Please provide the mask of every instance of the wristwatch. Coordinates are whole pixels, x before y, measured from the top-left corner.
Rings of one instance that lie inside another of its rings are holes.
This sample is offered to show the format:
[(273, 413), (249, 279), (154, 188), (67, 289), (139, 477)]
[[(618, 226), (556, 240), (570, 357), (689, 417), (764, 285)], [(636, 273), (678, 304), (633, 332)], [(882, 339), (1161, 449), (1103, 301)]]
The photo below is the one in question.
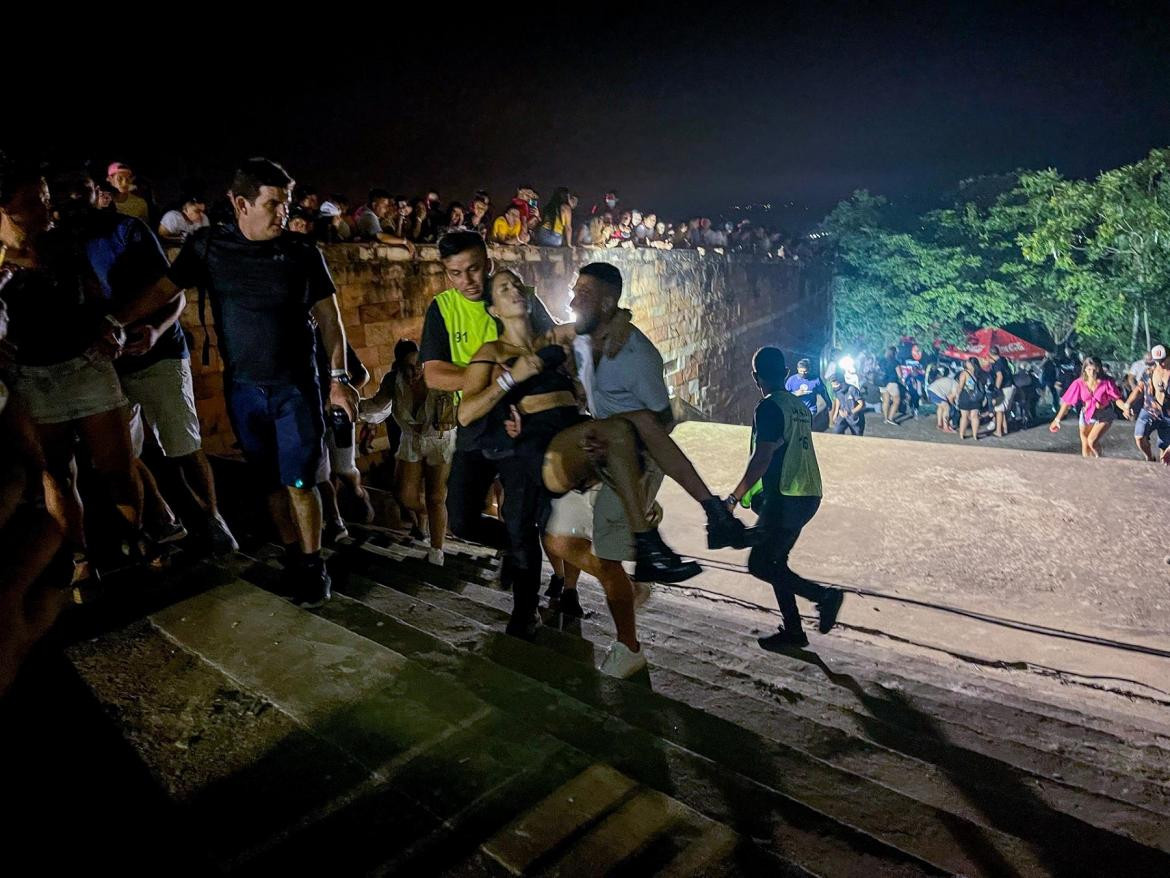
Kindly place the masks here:
[(741, 498), (736, 497), (733, 492), (727, 496), (724, 501), (725, 505), (737, 506), (741, 503)]
[(351, 382), (348, 373), (343, 369), (332, 369), (330, 372), (331, 381), (336, 381), (343, 385), (349, 386)]

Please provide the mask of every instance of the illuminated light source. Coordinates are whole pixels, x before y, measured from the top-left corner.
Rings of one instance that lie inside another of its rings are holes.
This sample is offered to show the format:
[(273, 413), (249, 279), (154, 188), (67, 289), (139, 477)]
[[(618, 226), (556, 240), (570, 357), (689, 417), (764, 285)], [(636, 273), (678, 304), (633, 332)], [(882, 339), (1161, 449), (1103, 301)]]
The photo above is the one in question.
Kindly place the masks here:
[(841, 370), (846, 373), (853, 372), (855, 364), (853, 358), (849, 356), (844, 356), (840, 359), (839, 363)]

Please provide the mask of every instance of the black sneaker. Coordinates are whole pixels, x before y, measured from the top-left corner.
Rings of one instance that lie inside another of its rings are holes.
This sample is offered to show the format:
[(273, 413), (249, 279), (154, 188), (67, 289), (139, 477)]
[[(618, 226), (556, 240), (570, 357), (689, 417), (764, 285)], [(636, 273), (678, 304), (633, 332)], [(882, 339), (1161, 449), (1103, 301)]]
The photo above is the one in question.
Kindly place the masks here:
[(561, 596), (564, 588), (565, 582), (564, 577), (554, 574), (550, 578), (549, 582), (544, 595), (551, 600), (555, 599)]
[(844, 599), (844, 592), (838, 588), (829, 588), (824, 598), (817, 603), (819, 619), (818, 628), (820, 633), (825, 634), (832, 630), (836, 623), (837, 618)]
[(637, 581), (654, 582), (668, 584), (682, 582), (701, 573), (701, 566), (695, 561), (683, 561), (662, 539), (657, 528), (645, 532), (635, 534), (636, 564), (633, 579)]
[(701, 503), (707, 515), (707, 545), (709, 549), (717, 549), (726, 547), (743, 548), (747, 546), (745, 525), (730, 512), (721, 500), (713, 496)]
[(420, 529), (418, 525), (412, 525), (409, 532), (409, 537), (414, 540), (422, 542), (426, 540), (426, 534)]
[(776, 652), (783, 652), (806, 647), (810, 644), (807, 635), (802, 631), (790, 632), (782, 628), (774, 634), (764, 637), (757, 638), (758, 645), (767, 651)]
[(300, 585), (295, 600), (298, 606), (307, 609), (313, 609), (321, 607), (331, 598), (331, 581), (323, 559), (318, 554), (305, 558), (299, 575)]
[(148, 538), (154, 543), (158, 545), (164, 545), (180, 541), (184, 539), (188, 536), (188, 531), (179, 519), (161, 525), (152, 532), (147, 533)]
[(534, 640), (538, 629), (542, 623), (538, 610), (534, 608), (530, 609), (516, 608), (512, 613), (506, 628), (507, 634), (530, 642)]
[(584, 612), (579, 599), (578, 593), (576, 589), (567, 589), (561, 595), (557, 607), (558, 611), (565, 616), (575, 618), (583, 618)]

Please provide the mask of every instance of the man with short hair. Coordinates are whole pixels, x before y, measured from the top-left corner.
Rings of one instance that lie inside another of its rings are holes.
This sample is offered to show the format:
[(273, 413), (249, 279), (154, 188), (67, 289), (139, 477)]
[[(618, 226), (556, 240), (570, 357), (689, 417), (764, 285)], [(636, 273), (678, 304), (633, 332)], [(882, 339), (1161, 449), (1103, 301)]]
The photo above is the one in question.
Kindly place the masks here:
[(784, 623), (777, 633), (757, 640), (763, 648), (772, 651), (808, 645), (794, 597), (798, 594), (816, 603), (819, 613), (819, 631), (827, 634), (834, 626), (844, 597), (841, 589), (822, 586), (800, 577), (788, 567), (789, 556), (804, 526), (813, 518), (821, 503), (822, 485), (811, 433), (811, 421), (806, 406), (783, 389), (787, 372), (784, 354), (775, 347), (760, 348), (753, 357), (753, 377), (763, 397), (753, 414), (752, 453), (742, 479), (726, 501), (729, 507), (748, 505), (760, 513), (748, 566), (750, 573), (772, 585)]
[(866, 404), (858, 388), (845, 382), (840, 374), (834, 373), (830, 379), (834, 396), (829, 418), (830, 425), (836, 435), (847, 433), (863, 437), (865, 428), (865, 412)]
[(182, 197), (179, 208), (165, 213), (161, 219), (158, 228), (158, 235), (164, 242), (179, 244), (190, 234), (211, 224), (206, 213), (206, 204), (201, 196), (194, 194), (187, 194)]
[(134, 171), (127, 165), (120, 162), (113, 162), (107, 168), (107, 181), (113, 186), (117, 193), (113, 200), (114, 207), (117, 212), (140, 220), (149, 223), (149, 206), (145, 200), (134, 192)]
[(170, 282), (160, 284), (131, 309), (118, 316), (124, 319), (150, 312), (152, 305), (183, 288), (205, 289), (213, 309), (219, 349), (224, 362), (224, 386), (229, 415), (246, 460), (259, 471), (269, 492), (269, 507), (280, 538), (285, 546), (286, 570), (298, 605), (318, 607), (330, 598), (330, 580), (321, 555), (322, 507), (317, 485), (324, 473), (324, 407), (317, 381), (313, 327), (315, 321), (327, 350), (331, 370), (327, 406), (341, 410), (353, 421), (358, 400), (346, 370), (345, 337), (332, 279), (320, 249), (308, 237), (288, 234), (284, 230), (294, 181), (280, 165), (262, 157), (244, 161), (235, 173), (229, 194), (236, 221), (231, 226), (207, 228), (190, 236), (170, 269)]
[[(799, 399), (808, 409), (815, 423), (818, 413), (818, 399), (824, 399), (827, 409), (831, 409), (833, 401), (829, 395), (822, 380), (810, 374), (811, 363), (809, 359), (803, 358), (797, 362), (797, 374), (790, 376), (785, 385), (785, 389)], [(821, 420), (819, 429), (824, 429), (825, 420)]]
[[(1152, 462), (1158, 459), (1170, 465), (1170, 400), (1167, 396), (1167, 389), (1170, 382), (1170, 356), (1165, 345), (1154, 345), (1150, 352), (1150, 364), (1129, 396), (1121, 406), (1127, 417), (1135, 419), (1134, 437), (1137, 447), (1147, 461)], [(1158, 436), (1160, 455), (1156, 458), (1153, 452), (1150, 437), (1154, 432)], [(1143, 406), (1135, 417), (1132, 408), (1139, 396), (1143, 398)]]
[[(472, 357), (484, 343), (498, 338), (498, 325), (487, 312), (483, 300), (492, 266), (483, 238), (474, 231), (453, 231), (443, 236), (438, 243), (439, 256), (451, 287), (438, 294), (425, 312), (419, 356), (426, 385), (431, 389), (458, 392), (463, 391), (464, 373)], [(450, 530), (458, 537), (498, 548), (507, 548), (509, 539), (501, 521), (482, 515), (485, 498), (498, 473), (496, 462), (485, 457), (476, 445), (489, 420), (482, 419), (467, 426), (459, 426), (456, 437), (456, 447), (448, 480), (447, 505)], [(531, 297), (532, 323), (538, 332), (548, 331), (555, 324), (541, 300), (533, 293)]]
[(403, 247), (413, 256), (415, 251), (414, 245), (405, 237), (384, 231), (382, 222), (390, 220), (394, 207), (393, 197), (386, 189), (375, 188), (369, 191), (367, 203), (359, 207), (354, 214), (356, 236), (363, 239)]

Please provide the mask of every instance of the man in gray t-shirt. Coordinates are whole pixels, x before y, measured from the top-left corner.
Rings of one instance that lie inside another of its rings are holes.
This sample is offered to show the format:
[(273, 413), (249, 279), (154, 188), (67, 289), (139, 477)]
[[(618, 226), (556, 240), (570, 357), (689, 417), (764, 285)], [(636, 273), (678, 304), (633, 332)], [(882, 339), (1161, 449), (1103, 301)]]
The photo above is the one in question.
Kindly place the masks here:
[[(577, 316), (574, 357), (592, 416), (599, 419), (635, 412), (645, 412), (663, 428), (669, 429), (673, 424), (670, 400), (663, 376), (663, 359), (653, 344), (638, 328), (631, 328), (628, 340), (612, 357), (604, 352), (604, 345), (599, 344), (617, 311), (622, 288), (621, 273), (610, 264), (594, 263), (581, 268), (571, 305)], [(677, 447), (651, 423), (673, 460), (682, 462), (670, 467), (672, 477), (703, 506), (708, 516), (708, 542), (711, 549), (738, 544), (744, 539), (743, 526), (711, 492)], [(607, 486), (601, 488), (594, 506), (593, 552), (599, 559), (621, 561), (634, 559), (635, 540), (617, 494)], [(649, 521), (656, 524), (661, 518), (661, 508), (654, 500), (664, 475), (649, 455), (645, 455), (644, 490), (650, 509)], [(646, 429), (640, 428), (644, 442)]]

